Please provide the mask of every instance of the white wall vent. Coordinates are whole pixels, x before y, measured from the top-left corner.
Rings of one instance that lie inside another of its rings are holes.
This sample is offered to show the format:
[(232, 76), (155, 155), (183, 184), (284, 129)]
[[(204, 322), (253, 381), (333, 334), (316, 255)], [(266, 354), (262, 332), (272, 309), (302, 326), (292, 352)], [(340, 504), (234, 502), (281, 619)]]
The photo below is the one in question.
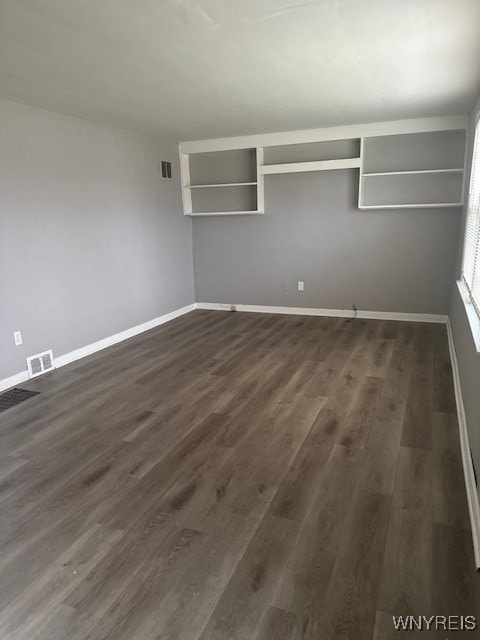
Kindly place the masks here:
[(54, 363), (53, 352), (52, 350), (48, 350), (48, 351), (28, 357), (26, 360), (28, 369), (29, 377), (32, 378), (36, 377), (48, 371), (55, 369)]

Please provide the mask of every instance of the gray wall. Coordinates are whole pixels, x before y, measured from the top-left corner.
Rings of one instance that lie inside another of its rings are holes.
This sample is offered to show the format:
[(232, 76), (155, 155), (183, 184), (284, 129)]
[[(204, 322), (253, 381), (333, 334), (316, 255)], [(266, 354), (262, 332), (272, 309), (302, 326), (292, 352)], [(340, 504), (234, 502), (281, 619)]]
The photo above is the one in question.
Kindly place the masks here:
[[(455, 283), (452, 292), (450, 318), (459, 370), (460, 379), (472, 454), (477, 474), (477, 479), (480, 472), (480, 354), (476, 350), (463, 302)], [(473, 150), (474, 125), (475, 115), (480, 108), (480, 98), (472, 113), (471, 119), (468, 162), (471, 169), (471, 158)], [(461, 262), (463, 251), (463, 229), (466, 211), (465, 207), (462, 223), (462, 232), (459, 246), (456, 277), (460, 278), (461, 268)]]
[[(191, 224), (182, 214), (177, 145), (172, 141), (161, 142), (124, 131), (0, 100), (0, 380), (26, 369), (25, 356), (53, 347), (57, 356), (194, 302)], [(161, 181), (158, 170), (159, 160), (172, 160), (174, 181)], [(22, 330), (24, 346), (14, 347), (13, 330)]]
[[(356, 206), (358, 170), (336, 170), (326, 172), (273, 175), (265, 177), (266, 214), (262, 216), (193, 218), (193, 237), (196, 301), (206, 302), (351, 309), (354, 303), (361, 310), (447, 314), (450, 305), (451, 285), (454, 277), (461, 213), (459, 209), (420, 209), (372, 211), (359, 211)], [(297, 291), (297, 280), (305, 281), (305, 292)], [(281, 281), (288, 281), (289, 291), (282, 291)]]

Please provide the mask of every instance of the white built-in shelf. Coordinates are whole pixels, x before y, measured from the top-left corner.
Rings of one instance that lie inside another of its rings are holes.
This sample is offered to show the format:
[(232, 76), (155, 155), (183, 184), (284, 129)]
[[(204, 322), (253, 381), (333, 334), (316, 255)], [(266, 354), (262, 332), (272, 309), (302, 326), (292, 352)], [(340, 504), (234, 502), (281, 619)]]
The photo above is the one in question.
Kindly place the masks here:
[(264, 213), (264, 177), (268, 175), (353, 169), (358, 171), (358, 208), (362, 210), (382, 210), (458, 208), (462, 206), (465, 178), (466, 116), (404, 121), (243, 137), (181, 143), (180, 152), (184, 214), (190, 216), (233, 216), (258, 215)]
[(361, 148), (362, 164), (360, 173), (358, 206), (361, 210), (378, 209), (436, 209), (461, 207), (463, 199), (465, 151), (465, 130), (446, 130), (439, 131), (396, 134), (363, 138)]
[(259, 174), (258, 168), (263, 162), (263, 149), (246, 147), (231, 150), (207, 151), (191, 154), (181, 154), (182, 189), (184, 209), (184, 214), (190, 216), (221, 216), (256, 215), (264, 213), (263, 175)]
[(296, 162), (280, 164), (263, 165), (259, 167), (259, 173), (264, 175), (269, 174), (278, 174), (327, 170), (351, 168), (360, 168), (361, 158), (349, 158), (347, 159), (338, 159), (314, 161), (302, 162)]
[(404, 175), (416, 175), (427, 174), (450, 173), (463, 173), (464, 169), (462, 168), (452, 168), (448, 169), (436, 169), (414, 170), (393, 171), (383, 172), (373, 172), (363, 173), (361, 177), (387, 176)]
[(185, 185), (185, 188), (193, 189), (202, 188), (213, 188), (228, 187), (251, 186), (256, 186), (258, 182), (254, 181), (255, 182), (237, 182), (227, 183), (205, 184), (189, 185)]

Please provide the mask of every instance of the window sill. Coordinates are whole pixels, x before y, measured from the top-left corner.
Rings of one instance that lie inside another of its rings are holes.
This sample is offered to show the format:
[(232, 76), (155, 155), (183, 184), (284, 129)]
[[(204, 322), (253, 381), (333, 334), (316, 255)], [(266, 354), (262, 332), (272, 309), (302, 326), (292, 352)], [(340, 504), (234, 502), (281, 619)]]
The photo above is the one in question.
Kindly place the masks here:
[(463, 302), (473, 338), (476, 350), (480, 355), (480, 318), (474, 306), (470, 300), (469, 292), (467, 287), (462, 280), (457, 281), (457, 285), (461, 298)]

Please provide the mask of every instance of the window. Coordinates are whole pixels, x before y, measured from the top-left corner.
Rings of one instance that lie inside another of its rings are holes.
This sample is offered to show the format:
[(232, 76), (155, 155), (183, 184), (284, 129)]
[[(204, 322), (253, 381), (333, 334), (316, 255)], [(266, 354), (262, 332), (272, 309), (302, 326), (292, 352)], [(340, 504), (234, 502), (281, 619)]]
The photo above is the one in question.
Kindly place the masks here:
[(477, 117), (475, 132), (474, 150), (473, 154), (467, 210), (463, 260), (462, 269), (462, 276), (469, 293), (470, 299), (474, 306), (478, 315), (480, 316), (480, 117)]

